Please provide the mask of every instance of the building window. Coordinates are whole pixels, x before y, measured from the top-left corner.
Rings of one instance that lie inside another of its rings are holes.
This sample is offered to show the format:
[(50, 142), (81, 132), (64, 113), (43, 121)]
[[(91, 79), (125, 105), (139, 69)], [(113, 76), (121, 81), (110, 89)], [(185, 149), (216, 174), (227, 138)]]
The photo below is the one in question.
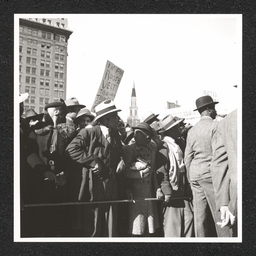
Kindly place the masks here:
[(59, 79), (58, 78), (59, 72), (55, 72), (55, 78)]
[(19, 72), (21, 72), (22, 66), (23, 65), (19, 65)]
[(60, 36), (59, 35), (55, 35), (55, 38), (53, 38), (57, 41), (60, 41)]
[(60, 79), (63, 79), (64, 77), (64, 73), (60, 73)]
[(29, 86), (25, 86), (25, 92), (28, 93), (30, 92), (30, 87)]
[(58, 87), (58, 83), (59, 82), (55, 81), (54, 86), (55, 87), (57, 88)]
[(20, 46), (19, 47), (19, 52), (22, 53), (22, 48), (24, 47)]
[(59, 54), (55, 54), (55, 60), (59, 60)]
[(42, 105), (44, 104), (44, 98), (40, 97), (39, 101), (41, 106)]
[(40, 79), (40, 85), (43, 86), (44, 84), (44, 79)]
[(48, 104), (49, 102), (49, 98), (45, 98), (45, 104)]
[(40, 95), (44, 95), (44, 89), (42, 88), (40, 88)]
[(31, 94), (35, 94), (35, 87), (31, 87)]
[(39, 107), (39, 113), (44, 113), (44, 107)]
[(32, 40), (31, 39), (27, 39), (27, 42), (30, 46), (32, 44)]
[(32, 68), (32, 75), (36, 75), (36, 68)]
[(50, 43), (49, 45), (48, 43), (46, 46), (47, 49), (50, 49), (51, 47)]
[(60, 52), (64, 52), (64, 47), (60, 47)]
[(43, 49), (46, 45), (46, 43), (42, 42), (41, 45), (41, 46)]
[(31, 63), (31, 58), (29, 57), (26, 58), (26, 63), (29, 64)]
[(20, 33), (22, 33), (24, 29), (24, 27), (20, 26), (19, 29)]
[(49, 96), (49, 89), (45, 89), (45, 95), (48, 96)]
[(33, 40), (32, 44), (36, 46), (37, 44), (37, 40)]
[(46, 67), (49, 68), (50, 68), (50, 61), (46, 61)]
[(61, 82), (60, 81), (59, 87), (62, 88), (63, 88), (64, 84)]
[(64, 55), (60, 55), (60, 60), (63, 61), (64, 61)]
[(27, 103), (29, 103), (29, 97), (24, 101)]
[(33, 36), (37, 36), (38, 35), (38, 31), (36, 30), (32, 30), (32, 34)]
[(49, 77), (50, 75), (50, 70), (46, 70), (46, 76)]
[(60, 70), (64, 70), (64, 64), (60, 64)]
[(48, 79), (46, 79), (45, 84), (45, 86), (49, 86), (50, 84), (50, 80)]
[(19, 82), (21, 82), (22, 78), (21, 74), (20, 76), (19, 74)]
[(41, 57), (45, 57), (45, 51), (41, 51)]
[(31, 48), (27, 48), (27, 54), (31, 54), (31, 50), (33, 50)]
[(32, 49), (32, 54), (35, 55), (37, 54), (37, 49)]
[(58, 90), (54, 90), (54, 97), (58, 97)]
[(44, 76), (44, 72), (45, 70), (44, 69), (40, 69), (40, 75), (43, 76)]
[(30, 83), (30, 77), (28, 76), (26, 76), (26, 83)]
[(22, 62), (22, 56), (19, 56), (19, 61)]
[(27, 29), (27, 34), (31, 34), (32, 32), (32, 30), (28, 28)]
[(61, 36), (61, 42), (65, 42), (66, 38), (65, 36)]
[(46, 58), (50, 58), (50, 52), (48, 50), (46, 53)]
[(42, 31), (42, 38), (46, 39), (46, 32)]
[(51, 39), (51, 35), (53, 35), (51, 33), (47, 33), (47, 39)]
[(34, 84), (36, 83), (36, 78), (34, 77), (31, 78), (31, 83)]
[(55, 47), (55, 51), (59, 51), (60, 47), (61, 46), (57, 45)]
[(30, 101), (30, 103), (35, 104), (35, 96), (31, 96)]
[(23, 37), (19, 37), (19, 42), (22, 43), (23, 43)]
[(59, 91), (59, 97), (62, 98), (64, 97), (64, 92), (63, 91)]
[(30, 74), (30, 70), (31, 68), (30, 67), (26, 67), (26, 73), (29, 74)]
[(36, 58), (32, 58), (32, 65), (36, 65), (36, 61), (37, 59)]
[(41, 60), (40, 65), (42, 67), (46, 66), (45, 65), (45, 61), (43, 60)]
[(55, 62), (55, 69), (59, 69), (59, 64)]

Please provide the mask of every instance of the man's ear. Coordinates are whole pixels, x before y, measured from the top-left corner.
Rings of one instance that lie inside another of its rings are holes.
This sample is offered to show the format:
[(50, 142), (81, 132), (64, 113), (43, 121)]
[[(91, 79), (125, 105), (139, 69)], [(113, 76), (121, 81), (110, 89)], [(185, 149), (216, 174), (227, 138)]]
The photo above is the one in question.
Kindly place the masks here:
[(55, 117), (56, 116), (60, 114), (60, 110), (59, 109), (55, 109), (54, 112)]

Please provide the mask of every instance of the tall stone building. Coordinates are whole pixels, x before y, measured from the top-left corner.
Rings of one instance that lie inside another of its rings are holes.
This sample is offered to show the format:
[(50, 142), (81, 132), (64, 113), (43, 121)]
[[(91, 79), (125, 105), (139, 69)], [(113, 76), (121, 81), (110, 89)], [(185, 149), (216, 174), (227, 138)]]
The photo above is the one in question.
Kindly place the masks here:
[(47, 103), (58, 100), (60, 98), (66, 99), (66, 90), (67, 86), (66, 82), (67, 72), (67, 55), (68, 40), (73, 31), (67, 30), (67, 19), (59, 18), (54, 19), (50, 18), (34, 18), (26, 19), (20, 18), (19, 21), (19, 88), (20, 93), (29, 92), (29, 97), (25, 102), (25, 111), (30, 108), (34, 109), (36, 112), (40, 113), (44, 112), (44, 107)]
[(133, 85), (131, 99), (130, 115), (127, 120), (127, 123), (130, 127), (135, 126), (140, 122), (139, 118), (138, 117), (138, 108), (136, 104), (137, 99), (136, 98), (135, 84), (133, 82)]

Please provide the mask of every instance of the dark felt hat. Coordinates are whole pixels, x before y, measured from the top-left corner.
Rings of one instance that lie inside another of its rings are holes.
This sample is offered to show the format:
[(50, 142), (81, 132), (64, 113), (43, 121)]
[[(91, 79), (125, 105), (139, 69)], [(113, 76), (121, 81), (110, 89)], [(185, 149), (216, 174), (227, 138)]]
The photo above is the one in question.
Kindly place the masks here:
[(212, 97), (208, 95), (204, 95), (206, 96), (203, 96), (197, 99), (196, 102), (196, 107), (198, 108), (194, 109), (194, 111), (198, 110), (203, 107), (205, 107), (209, 105), (214, 104), (214, 105), (220, 103), (218, 102), (213, 101)]
[(44, 113), (38, 114), (32, 109), (28, 109), (25, 113), (25, 119), (29, 121), (33, 119), (34, 120), (42, 120), (42, 119), (44, 115)]
[(45, 110), (47, 110), (49, 108), (55, 107), (59, 107), (66, 108), (65, 102), (62, 100), (60, 101), (58, 101), (49, 103), (45, 106)]
[(83, 108), (87, 106), (79, 104), (79, 100), (78, 102), (77, 98), (73, 97), (68, 99), (65, 101), (65, 103), (68, 109), (68, 107), (70, 107), (77, 106)]

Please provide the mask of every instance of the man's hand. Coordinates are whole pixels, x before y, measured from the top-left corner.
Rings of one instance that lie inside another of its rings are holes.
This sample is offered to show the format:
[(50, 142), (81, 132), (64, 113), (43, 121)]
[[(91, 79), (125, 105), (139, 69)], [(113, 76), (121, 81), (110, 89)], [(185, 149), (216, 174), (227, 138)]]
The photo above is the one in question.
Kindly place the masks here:
[(56, 184), (57, 180), (55, 173), (52, 171), (46, 171), (46, 173), (45, 171), (43, 175), (44, 179), (45, 180), (54, 181)]
[(141, 178), (145, 178), (146, 177), (150, 174), (150, 167), (148, 167), (145, 169), (140, 171), (140, 174)]
[(94, 174), (99, 175), (100, 174), (102, 169), (102, 165), (99, 163), (98, 163), (94, 166), (95, 167), (91, 169)]
[(121, 173), (125, 168), (125, 164), (123, 160), (124, 159), (121, 159), (116, 169), (116, 173)]
[(65, 185), (67, 182), (66, 175), (64, 173), (60, 173), (60, 174), (57, 178), (57, 185), (61, 187)]
[(164, 199), (164, 195), (161, 189), (162, 188), (158, 188), (156, 192), (156, 198), (162, 200)]
[(217, 225), (220, 225), (222, 229), (225, 226), (230, 225), (230, 226), (234, 224), (235, 222), (235, 216), (229, 211), (228, 206), (221, 206), (220, 209), (221, 214), (221, 218), (222, 222), (217, 222)]

